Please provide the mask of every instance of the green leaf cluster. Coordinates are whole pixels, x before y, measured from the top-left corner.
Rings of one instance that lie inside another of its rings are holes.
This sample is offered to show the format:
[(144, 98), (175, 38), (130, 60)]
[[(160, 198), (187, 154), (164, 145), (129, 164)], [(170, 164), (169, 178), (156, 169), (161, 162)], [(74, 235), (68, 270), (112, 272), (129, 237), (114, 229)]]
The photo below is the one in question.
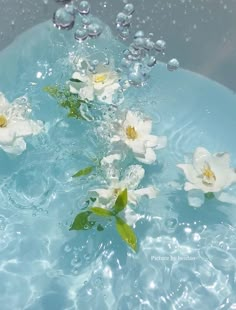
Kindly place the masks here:
[[(88, 106), (88, 102), (79, 98), (77, 94), (72, 94), (70, 91), (68, 86), (61, 87), (57, 85), (53, 86), (46, 86), (42, 89), (52, 97), (57, 100), (58, 104), (62, 107), (68, 110), (68, 117), (73, 118), (79, 119), (86, 120), (84, 116), (81, 113), (80, 108), (82, 104), (87, 104)], [(78, 79), (77, 82), (81, 82)]]
[[(96, 221), (90, 221), (89, 216), (93, 214), (105, 218), (115, 218), (116, 228), (117, 232), (124, 242), (136, 252), (137, 250), (137, 238), (134, 231), (123, 219), (118, 216), (119, 213), (124, 210), (127, 205), (128, 201), (128, 196), (127, 189), (123, 190), (118, 196), (114, 205), (112, 209), (110, 210), (99, 207), (91, 207), (86, 211), (80, 212), (76, 217), (70, 229), (71, 230), (87, 230), (92, 228), (96, 225)], [(104, 227), (100, 224), (97, 224), (97, 231), (103, 231)]]

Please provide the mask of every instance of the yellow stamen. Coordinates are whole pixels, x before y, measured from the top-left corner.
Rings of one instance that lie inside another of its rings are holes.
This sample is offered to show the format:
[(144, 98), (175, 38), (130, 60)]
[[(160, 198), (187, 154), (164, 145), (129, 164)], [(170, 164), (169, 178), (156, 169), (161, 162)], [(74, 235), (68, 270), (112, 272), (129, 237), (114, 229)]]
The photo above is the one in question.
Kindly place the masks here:
[(126, 128), (126, 135), (128, 138), (129, 139), (133, 140), (137, 139), (138, 135), (137, 131), (136, 131), (135, 127), (129, 126)]
[(7, 123), (7, 119), (4, 115), (0, 115), (0, 128), (2, 128), (6, 127), (8, 122)]
[(115, 188), (113, 191), (115, 196), (118, 196), (121, 191), (121, 189), (119, 188)]
[(104, 83), (106, 81), (107, 77), (107, 75), (105, 74), (95, 74), (94, 77), (94, 82), (97, 83)]
[(216, 177), (214, 173), (211, 169), (209, 165), (207, 164), (204, 168), (203, 172), (202, 176), (203, 174), (203, 182), (210, 184), (214, 182), (215, 180), (216, 182)]

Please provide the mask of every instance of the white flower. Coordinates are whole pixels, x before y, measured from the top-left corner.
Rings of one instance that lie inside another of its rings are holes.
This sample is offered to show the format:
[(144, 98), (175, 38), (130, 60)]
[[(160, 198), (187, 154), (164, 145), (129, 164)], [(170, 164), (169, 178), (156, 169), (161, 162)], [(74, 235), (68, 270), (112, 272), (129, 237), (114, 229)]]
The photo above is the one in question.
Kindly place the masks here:
[(24, 137), (37, 134), (41, 131), (43, 127), (42, 122), (38, 121), (33, 121), (25, 117), (28, 112), (28, 107), (16, 102), (10, 105), (2, 93), (0, 93), (0, 146), (5, 152), (17, 155), (21, 154), (26, 148), (26, 144), (24, 140)]
[[(128, 204), (136, 205), (142, 196), (146, 196), (150, 199), (154, 199), (159, 191), (152, 186), (144, 188), (137, 189), (140, 183), (144, 176), (145, 172), (143, 168), (139, 165), (131, 165), (126, 171), (123, 179), (119, 181), (119, 176), (115, 173), (109, 175), (108, 183), (106, 187), (92, 190), (91, 192), (96, 194), (98, 198), (98, 203), (99, 203), (106, 208), (110, 208), (113, 207), (116, 200), (118, 196), (123, 190), (127, 189), (128, 195)], [(129, 224), (133, 224), (135, 217), (137, 220), (140, 216), (135, 214), (133, 210), (128, 206), (124, 209), (125, 213), (125, 217)], [(115, 170), (111, 168), (113, 171)]]
[(185, 191), (196, 190), (200, 190), (205, 193), (216, 193), (221, 191), (228, 187), (232, 184), (236, 182), (236, 173), (234, 169), (230, 167), (230, 157), (228, 153), (222, 153), (212, 154), (202, 147), (198, 147), (195, 152), (193, 158), (193, 164), (180, 164), (176, 166), (181, 168), (184, 172), (188, 182), (185, 183)]
[(97, 98), (99, 101), (111, 104), (113, 100), (113, 96), (117, 90), (120, 86), (118, 73), (110, 66), (102, 65), (97, 65), (95, 73), (91, 72), (88, 62), (80, 59), (77, 66), (78, 69), (79, 70), (72, 75), (72, 80), (69, 85), (70, 87), (70, 92), (74, 94), (78, 94), (82, 100), (87, 100), (92, 101)]
[(151, 134), (152, 128), (152, 123), (151, 119), (143, 119), (140, 114), (136, 112), (128, 111), (125, 116), (125, 119), (120, 121), (114, 125), (114, 129), (117, 133), (111, 138), (111, 142), (115, 143), (120, 141), (126, 144), (133, 152), (137, 160), (143, 163), (150, 164), (154, 163), (156, 160), (156, 154), (154, 149), (160, 149), (165, 147), (167, 143), (167, 140), (165, 136), (159, 137)]

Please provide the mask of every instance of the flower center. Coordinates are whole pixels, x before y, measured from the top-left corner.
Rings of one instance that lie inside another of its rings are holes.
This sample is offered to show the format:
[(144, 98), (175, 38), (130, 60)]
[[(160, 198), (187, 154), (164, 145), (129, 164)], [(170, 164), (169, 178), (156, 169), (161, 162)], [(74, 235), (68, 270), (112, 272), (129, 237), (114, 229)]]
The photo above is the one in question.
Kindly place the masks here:
[(103, 73), (104, 74), (98, 74), (94, 75), (94, 82), (97, 83), (104, 83), (106, 81), (107, 77), (107, 75)]
[(126, 134), (127, 138), (133, 140), (137, 139), (138, 135), (137, 131), (136, 131), (135, 127), (129, 126), (126, 128)]
[(7, 119), (4, 115), (0, 115), (0, 128), (2, 128), (6, 127), (8, 122), (7, 123)]
[(208, 164), (206, 164), (203, 170), (202, 176), (203, 178), (203, 183), (208, 184), (208, 185), (212, 184), (216, 181), (216, 177), (214, 173)]
[(121, 189), (119, 188), (114, 188), (113, 192), (115, 196), (118, 196), (121, 191)]

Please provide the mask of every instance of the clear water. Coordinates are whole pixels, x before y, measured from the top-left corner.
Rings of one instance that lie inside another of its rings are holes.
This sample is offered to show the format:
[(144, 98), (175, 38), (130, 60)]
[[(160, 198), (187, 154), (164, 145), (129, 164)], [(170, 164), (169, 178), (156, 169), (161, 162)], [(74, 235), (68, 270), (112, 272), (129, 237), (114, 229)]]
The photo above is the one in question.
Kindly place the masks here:
[(11, 100), (26, 93), (32, 104), (34, 117), (45, 122), (47, 130), (44, 134), (28, 139), (28, 150), (19, 157), (11, 157), (0, 151), (0, 302), (2, 310), (67, 310), (85, 309), (102, 310), (111, 309), (128, 310), (213, 309), (236, 309), (236, 206), (210, 200), (197, 210), (188, 206), (186, 195), (181, 189), (184, 179), (175, 166), (183, 161), (199, 144), (214, 152), (227, 151), (231, 154), (232, 165), (236, 166), (235, 122), (236, 108), (236, 95), (219, 85), (200, 76), (181, 70), (172, 74), (162, 65), (155, 66), (147, 87), (127, 90), (124, 107), (135, 107), (154, 119), (154, 132), (168, 137), (168, 147), (158, 153), (158, 164), (146, 168), (146, 175), (142, 185), (153, 183), (159, 187), (160, 195), (154, 201), (142, 200), (138, 207), (138, 212), (145, 217), (138, 222), (135, 230), (139, 240), (139, 250), (137, 254), (132, 253), (119, 238), (113, 228), (109, 226), (103, 233), (89, 232), (69, 232), (68, 229), (74, 217), (83, 206), (87, 190), (95, 186), (98, 180), (91, 177), (87, 180), (72, 180), (70, 175), (89, 164), (87, 154), (97, 154), (102, 152), (102, 146), (95, 137), (93, 125), (67, 119), (66, 115), (50, 97), (42, 91), (43, 86), (57, 83), (63, 83), (71, 76), (72, 70), (68, 60), (69, 53), (90, 54), (98, 50), (113, 56), (117, 62), (122, 56), (122, 47), (106, 28), (100, 39), (83, 45), (75, 44), (72, 32), (60, 32), (52, 27), (50, 22), (34, 28), (20, 37), (0, 55), (0, 90)]

